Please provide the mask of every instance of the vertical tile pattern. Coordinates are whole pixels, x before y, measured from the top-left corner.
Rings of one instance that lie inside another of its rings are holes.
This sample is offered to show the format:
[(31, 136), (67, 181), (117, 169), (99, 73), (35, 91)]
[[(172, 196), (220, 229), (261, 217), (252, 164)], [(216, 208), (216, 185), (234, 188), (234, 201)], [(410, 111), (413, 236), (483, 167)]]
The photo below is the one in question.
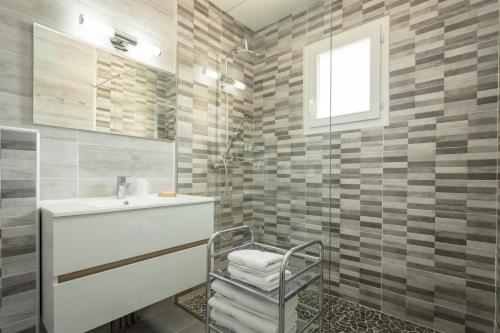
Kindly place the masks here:
[(248, 40), (250, 48), (253, 48), (253, 32), (206, 0), (186, 0), (178, 2), (178, 86), (179, 92), (177, 116), (178, 170), (178, 192), (188, 194), (208, 195), (216, 198), (216, 229), (228, 228), (251, 220), (251, 194), (249, 185), (251, 181), (251, 152), (245, 151), (244, 146), (252, 143), (253, 107), (253, 65), (228, 57), (228, 72), (231, 77), (245, 83), (247, 87), (244, 91), (233, 90), (228, 93), (227, 106), (229, 113), (229, 136), (233, 133), (237, 125), (246, 117), (242, 135), (233, 149), (233, 157), (240, 160), (228, 173), (228, 188), (230, 195), (222, 210), (219, 205), (225, 189), (224, 170), (214, 169), (213, 164), (219, 162), (226, 146), (226, 98), (221, 82), (204, 77), (202, 73), (204, 68), (208, 67), (220, 73), (224, 72), (226, 55), (244, 38)]
[[(286, 246), (293, 244), (293, 235), (300, 231), (304, 238), (320, 237), (327, 241), (330, 261), (329, 285), (335, 293), (359, 303), (447, 332), (494, 332), (495, 326), (495, 289), (500, 272), (495, 270), (495, 261), (500, 262), (498, 254), (498, 137), (498, 58), (499, 2), (467, 0), (453, 1), (404, 1), (388, 0), (366, 1), (324, 1), (318, 2), (255, 33), (255, 45), (267, 57), (254, 68), (254, 140), (259, 149), (252, 169), (253, 223), (259, 226), (259, 235), (267, 241)], [(329, 36), (331, 14), (335, 33), (382, 15), (390, 15), (390, 124), (382, 128), (375, 128), (304, 137), (302, 130), (302, 52), (305, 44)], [(329, 184), (331, 180), (332, 217), (329, 224)], [(302, 199), (303, 204), (293, 204), (294, 196)]]
[[(175, 111), (170, 104), (175, 104), (175, 77), (169, 73), (152, 68), (140, 63), (118, 55), (98, 49), (96, 62), (97, 66), (97, 80), (95, 113), (96, 121), (96, 130), (101, 132), (123, 134), (146, 138), (175, 140)], [(119, 75), (111, 81), (107, 81), (115, 75)]]
[(36, 132), (24, 132), (0, 128), (0, 332), (35, 332), (38, 319), (38, 296), (37, 281), (38, 269), (37, 234), (38, 236), (36, 195), (37, 189), (37, 136)]

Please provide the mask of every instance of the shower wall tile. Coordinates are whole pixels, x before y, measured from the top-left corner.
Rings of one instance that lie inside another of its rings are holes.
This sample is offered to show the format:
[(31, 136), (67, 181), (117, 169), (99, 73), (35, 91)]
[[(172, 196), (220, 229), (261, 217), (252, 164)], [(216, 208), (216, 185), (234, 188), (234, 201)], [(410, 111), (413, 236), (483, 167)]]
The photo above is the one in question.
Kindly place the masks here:
[[(252, 173), (252, 165), (258, 165), (266, 168), (261, 157), (256, 157), (256, 161), (251, 161), (252, 152), (245, 149), (245, 145), (249, 146), (253, 145), (252, 126), (262, 126), (255, 121), (253, 115), (253, 65), (229, 56), (228, 63), (229, 75), (235, 79), (244, 82), (247, 87), (244, 91), (232, 91), (227, 93), (227, 101), (221, 82), (204, 77), (202, 71), (206, 66), (223, 74), (225, 57), (243, 38), (247, 39), (250, 48), (254, 47), (253, 32), (207, 0), (200, 1), (179, 1), (177, 10), (178, 22), (178, 69), (177, 154), (178, 191), (185, 194), (206, 195), (216, 198), (215, 229), (217, 230), (247, 223), (252, 224), (252, 219), (257, 229), (266, 231), (266, 236), (274, 242), (291, 243), (304, 238), (304, 225), (293, 226), (295, 221), (292, 202), (300, 202), (300, 182), (305, 183), (304, 177), (299, 174), (304, 171), (304, 157), (298, 156), (296, 161), (281, 165), (280, 175), (275, 174), (275, 180), (282, 176), (290, 175), (292, 170), (298, 171), (296, 184), (290, 186), (291, 178), (282, 178), (280, 183), (273, 182), (275, 190), (285, 190), (288, 192), (272, 203), (272, 209), (267, 205), (260, 208), (262, 212), (273, 212), (273, 228), (267, 228), (269, 221), (259, 218), (259, 209), (253, 210), (253, 198), (260, 195), (260, 191), (251, 187), (253, 177), (261, 177), (266, 180), (266, 173)], [(242, 136), (233, 149), (232, 155), (240, 161), (229, 170), (227, 188), (223, 169), (214, 169), (213, 164), (220, 163), (226, 146), (226, 134), (230, 135), (245, 116)], [(291, 156), (294, 147), (289, 145), (272, 148), (280, 154)], [(226, 109), (228, 113), (229, 132), (226, 133)], [(227, 190), (228, 195), (223, 194)]]
[[(225, 178), (210, 168), (211, 161), (218, 157), (225, 141), (225, 121), (219, 87), (199, 75), (205, 65), (221, 70), (218, 58), (244, 36), (267, 58), (254, 66), (235, 63), (252, 91), (246, 96), (229, 96), (230, 126), (234, 127), (243, 114), (252, 118), (253, 136), (245, 134), (245, 140), (254, 142), (253, 161), (233, 170), (231, 187), (232, 217), (225, 209), (217, 229), (245, 222), (253, 226), (261, 240), (287, 247), (307, 239), (325, 239), (331, 266), (328, 284), (333, 292), (361, 303), (448, 332), (491, 332), (494, 326), (496, 273), (495, 268), (498, 222), (497, 204), (498, 104), (498, 1), (379, 1), (374, 2), (318, 1), (306, 9), (291, 15), (254, 34), (207, 2), (179, 1), (178, 10), (180, 92), (178, 167), (181, 192), (214, 195), (220, 200)], [(334, 32), (385, 14), (391, 16), (390, 103), (390, 125), (385, 127), (304, 137), (302, 125), (302, 54), (304, 44), (328, 36), (332, 16)]]
[(23, 329), (35, 333), (38, 319), (38, 294), (37, 290), (38, 260), (37, 240), (38, 236), (37, 213), (37, 133), (10, 129), (0, 128), (0, 292), (0, 332), (19, 332)]
[[(306, 238), (319, 237), (317, 232), (331, 233), (327, 246), (330, 269), (326, 288), (334, 293), (358, 302), (446, 332), (493, 332), (495, 328), (495, 289), (500, 275), (498, 249), (498, 150), (498, 106), (499, 4), (498, 0), (484, 1), (333, 1), (323, 0), (291, 15), (257, 32), (254, 37), (255, 45), (266, 57), (254, 67), (254, 141), (262, 149), (254, 154), (254, 160), (263, 159), (262, 166), (255, 162), (252, 169), (253, 221), (263, 239), (283, 245), (292, 229), (289, 219), (305, 225)], [(302, 52), (305, 44), (328, 36), (331, 30), (335, 33), (383, 15), (390, 15), (390, 122), (388, 126), (304, 137), (302, 125)], [(299, 193), (306, 192), (303, 204), (293, 204), (294, 188)], [(305, 157), (303, 169), (300, 158)]]
[[(483, 42), (481, 49), (480, 54), (490, 55), (488, 58), (489, 66), (484, 66), (488, 68), (485, 73), (489, 71), (488, 85), (481, 84), (479, 88), (479, 94), (486, 93), (484, 94), (489, 96), (483, 101), (487, 100), (487, 104), (491, 104), (492, 109), (498, 108), (498, 97), (496, 94), (500, 86), (500, 70), (495, 71), (495, 60), (494, 56), (496, 51), (498, 51), (498, 46), (493, 42)], [(496, 235), (492, 232), (491, 236), (496, 236), (496, 256), (495, 260), (496, 264), (496, 270), (495, 274), (496, 282), (496, 333), (500, 332), (500, 177), (500, 163), (499, 159), (500, 149), (500, 144), (497, 148), (496, 188)], [(498, 29), (487, 29), (492, 36), (498, 35)], [(495, 20), (495, 14), (493, 13), (488, 16), (487, 21)], [(497, 129), (500, 129), (500, 116), (497, 116)], [(497, 131), (496, 141), (500, 143), (500, 131)], [(479, 83), (486, 82), (486, 80), (480, 80)], [(482, 32), (485, 30), (481, 29), (479, 30)], [(493, 37), (491, 40), (495, 40)]]

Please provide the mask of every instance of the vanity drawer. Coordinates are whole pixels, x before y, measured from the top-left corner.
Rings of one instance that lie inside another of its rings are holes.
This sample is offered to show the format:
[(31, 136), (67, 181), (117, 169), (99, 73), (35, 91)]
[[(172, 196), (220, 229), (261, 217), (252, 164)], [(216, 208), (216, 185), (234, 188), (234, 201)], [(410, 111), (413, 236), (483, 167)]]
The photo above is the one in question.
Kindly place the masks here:
[(201, 245), (151, 259), (97, 273), (61, 283), (54, 283), (53, 288), (53, 299), (44, 305), (53, 308), (54, 317), (52, 321), (45, 320), (49, 332), (84, 332), (131, 312), (167, 298), (204, 282), (206, 270), (206, 245)]
[(54, 276), (70, 273), (89, 268), (133, 257), (141, 254), (141, 224), (145, 213), (144, 209), (135, 211), (129, 211), (78, 216), (66, 217), (58, 219), (53, 222)]
[(159, 208), (149, 210), (147, 215), (144, 215), (144, 220), (142, 228), (142, 236), (144, 240), (142, 243), (141, 252), (148, 253), (190, 243), (208, 239), (213, 232), (213, 223), (214, 209), (213, 203), (206, 204), (186, 205), (171, 207), (167, 209)]
[(212, 203), (127, 211), (67, 217), (58, 219), (53, 223), (54, 275), (58, 276), (83, 270), (154, 252), (168, 249), (178, 246), (208, 239), (213, 231), (213, 217), (214, 211)]
[(53, 290), (54, 296), (53, 312), (54, 316), (53, 322), (54, 330), (49, 329), (49, 332), (61, 333), (68, 332), (84, 332), (139, 309), (139, 291), (140, 265), (129, 265), (55, 285)]
[(206, 278), (206, 244), (145, 261), (140, 263), (141, 267), (140, 286), (140, 295), (139, 302), (141, 307), (160, 301), (204, 282)]

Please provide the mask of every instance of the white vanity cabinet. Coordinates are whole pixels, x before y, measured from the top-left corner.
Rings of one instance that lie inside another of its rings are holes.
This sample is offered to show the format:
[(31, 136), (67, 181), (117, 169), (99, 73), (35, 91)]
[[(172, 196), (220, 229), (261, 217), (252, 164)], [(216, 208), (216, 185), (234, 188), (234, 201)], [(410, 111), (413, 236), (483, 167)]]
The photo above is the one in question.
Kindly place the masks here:
[(206, 242), (213, 232), (214, 220), (213, 198), (182, 196), (175, 198), (132, 198), (121, 200), (107, 198), (42, 201), (42, 320), (49, 333), (77, 333), (84, 332), (183, 291), (204, 282), (206, 266)]

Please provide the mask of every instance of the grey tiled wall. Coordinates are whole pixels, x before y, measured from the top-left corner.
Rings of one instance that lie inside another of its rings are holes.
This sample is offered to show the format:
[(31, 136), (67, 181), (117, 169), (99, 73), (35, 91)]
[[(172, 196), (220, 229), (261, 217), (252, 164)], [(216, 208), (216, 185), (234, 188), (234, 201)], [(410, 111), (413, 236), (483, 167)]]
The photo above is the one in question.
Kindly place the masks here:
[[(256, 160), (262, 157), (265, 165), (253, 168), (253, 222), (262, 227), (264, 239), (285, 244), (318, 235), (325, 236), (330, 232), (331, 286), (334, 292), (362, 304), (448, 332), (493, 332), (495, 317), (495, 276), (497, 213), (498, 28), (498, 1), (453, 0), (437, 1), (349, 1), (320, 2), (256, 33), (254, 42), (266, 55), (266, 60), (254, 68), (254, 111), (256, 143), (264, 146), (263, 152), (256, 155)], [(302, 136), (302, 55), (304, 44), (328, 35), (332, 17), (334, 33), (382, 15), (390, 15), (390, 124), (385, 127), (334, 133), (330, 136)], [(332, 218), (329, 224), (328, 203), (329, 162), (332, 164)], [(332, 148), (330, 161), (328, 147)]]
[[(225, 98), (220, 82), (206, 78), (202, 73), (205, 66), (223, 73), (223, 61), (227, 53), (244, 38), (248, 39), (252, 47), (253, 32), (206, 0), (197, 1), (187, 0), (178, 0), (178, 91), (179, 91), (177, 116), (178, 182), (178, 192), (188, 194), (208, 195), (216, 198), (216, 229), (225, 228), (240, 224), (251, 216), (251, 205), (245, 191), (251, 183), (244, 175), (249, 174), (252, 163), (244, 161), (251, 157), (251, 153), (242, 151), (242, 145), (238, 146), (241, 159), (239, 166), (231, 170), (230, 183), (232, 211), (227, 204), (222, 213), (222, 219), (219, 219), (219, 204), (224, 185), (223, 171), (212, 169), (212, 164), (221, 157), (225, 148), (226, 137)], [(247, 89), (228, 94), (230, 132), (231, 134), (243, 117), (247, 116), (247, 123), (244, 127), (243, 141), (250, 143), (252, 139), (253, 107), (253, 66), (230, 58), (229, 63), (229, 74), (247, 85)]]
[(37, 134), (33, 132), (24, 132), (0, 128), (0, 291), (0, 332), (15, 333), (20, 332), (35, 333), (38, 319), (38, 301), (37, 282), (38, 268), (37, 237), (38, 233), (36, 192), (37, 186)]
[[(328, 243), (330, 265), (329, 286), (334, 293), (371, 307), (447, 332), (493, 332), (495, 319), (497, 229), (498, 82), (499, 0), (338, 0), (318, 2), (255, 33), (243, 33), (266, 58), (256, 66), (242, 68), (246, 83), (253, 88), (253, 94), (231, 106), (231, 121), (235, 123), (242, 112), (252, 117), (254, 148), (252, 162), (234, 170), (232, 180), (239, 183), (233, 192), (233, 202), (242, 214), (237, 219), (252, 224), (264, 241), (289, 246), (317, 236)], [(304, 137), (302, 125), (302, 53), (305, 44), (382, 15), (390, 15), (390, 125), (383, 127)], [(199, 76), (204, 65), (217, 66), (218, 52), (230, 49), (244, 29), (225, 14), (221, 22), (211, 22), (218, 14), (217, 9), (206, 1), (185, 1), (179, 5), (179, 34), (187, 39), (179, 50), (180, 96), (179, 189), (189, 193), (219, 194), (221, 178), (209, 169), (209, 159), (219, 153), (222, 140), (218, 90)]]

